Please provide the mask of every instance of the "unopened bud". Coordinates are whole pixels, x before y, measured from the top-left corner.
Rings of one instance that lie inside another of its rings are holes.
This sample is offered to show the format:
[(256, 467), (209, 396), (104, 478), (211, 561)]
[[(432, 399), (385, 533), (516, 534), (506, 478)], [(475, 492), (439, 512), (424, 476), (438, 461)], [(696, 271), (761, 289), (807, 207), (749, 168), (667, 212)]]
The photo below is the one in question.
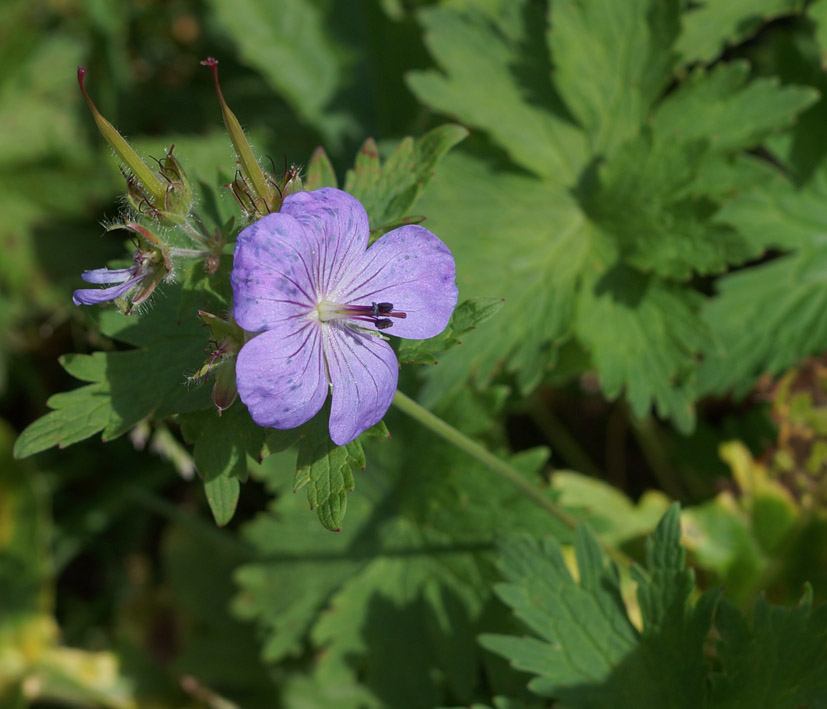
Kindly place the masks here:
[(212, 392), (212, 400), (220, 415), (233, 404), (237, 396), (235, 357), (225, 357), (223, 361), (218, 365), (218, 369), (215, 375), (215, 381)]

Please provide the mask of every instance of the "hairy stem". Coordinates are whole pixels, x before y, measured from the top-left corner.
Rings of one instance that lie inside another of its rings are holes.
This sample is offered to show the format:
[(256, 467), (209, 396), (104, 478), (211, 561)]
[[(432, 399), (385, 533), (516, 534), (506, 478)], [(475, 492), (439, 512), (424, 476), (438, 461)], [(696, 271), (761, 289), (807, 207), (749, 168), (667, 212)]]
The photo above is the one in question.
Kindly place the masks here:
[[(489, 452), (486, 448), (477, 443), (449, 424), (421, 406), (402, 392), (397, 390), (393, 402), (395, 406), (427, 428), (475, 459), (491, 471), (509, 483), (540, 507), (548, 512), (570, 529), (575, 530), (578, 520), (546, 495), (542, 490), (525, 479), (523, 475), (505, 461)], [(624, 553), (612, 546), (601, 542), (603, 550), (617, 562), (626, 567), (631, 564), (631, 560)]]

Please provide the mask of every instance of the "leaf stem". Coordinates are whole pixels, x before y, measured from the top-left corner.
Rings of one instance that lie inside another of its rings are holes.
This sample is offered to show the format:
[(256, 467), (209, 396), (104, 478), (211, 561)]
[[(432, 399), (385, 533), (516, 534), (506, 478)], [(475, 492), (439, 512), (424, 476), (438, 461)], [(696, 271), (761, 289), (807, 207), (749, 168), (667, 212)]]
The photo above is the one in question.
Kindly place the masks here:
[[(396, 407), (441, 437), (478, 461), (491, 471), (510, 484), (540, 507), (548, 512), (573, 531), (578, 525), (578, 520), (561, 506), (552, 500), (538, 487), (530, 483), (520, 472), (503, 460), (496, 456), (452, 426), (423, 407), (402, 392), (397, 390), (393, 402)], [(624, 567), (631, 566), (631, 559), (621, 551), (601, 541), (601, 546), (607, 554)]]

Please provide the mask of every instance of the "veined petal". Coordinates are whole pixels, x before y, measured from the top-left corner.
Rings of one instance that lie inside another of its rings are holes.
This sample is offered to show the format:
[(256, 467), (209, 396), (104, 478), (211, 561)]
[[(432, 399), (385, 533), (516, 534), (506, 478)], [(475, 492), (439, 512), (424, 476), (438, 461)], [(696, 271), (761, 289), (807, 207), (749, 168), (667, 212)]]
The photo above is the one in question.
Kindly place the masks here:
[(274, 213), (261, 218), (240, 233), (236, 244), (231, 279), (234, 296), (233, 314), (236, 321), (243, 329), (253, 333), (271, 329), (286, 320), (302, 316), (315, 306), (314, 254), (316, 239), (304, 226), (291, 216), (283, 213)]
[(112, 284), (121, 283), (127, 280), (135, 274), (137, 269), (134, 266), (130, 268), (109, 270), (108, 268), (103, 268), (83, 271), (81, 277), (85, 282), (96, 284)]
[(386, 302), (393, 304), (393, 309), (407, 314), (406, 319), (395, 319), (386, 333), (409, 339), (425, 339), (439, 334), (446, 326), (457, 303), (458, 291), (455, 282), (455, 266), (454, 259), (448, 247), (431, 232), (419, 225), (407, 225), (387, 233), (374, 243), (350, 269), (335, 295), (336, 301), (350, 305), (362, 305), (369, 306), (373, 303)]
[(350, 264), (360, 257), (366, 249), (369, 235), (369, 223), (366, 211), (358, 200), (345, 192), (332, 188), (324, 188), (313, 191), (302, 191), (288, 196), (282, 205), (281, 213), (291, 215), (306, 227), (306, 232), (315, 239), (316, 264), (314, 274), (318, 286), (323, 296), (328, 294), (348, 271)]
[(102, 289), (98, 288), (83, 289), (75, 290), (73, 294), (73, 301), (75, 305), (96, 305), (114, 300), (126, 294), (144, 279), (143, 274), (134, 277), (123, 283)]
[(321, 409), (328, 391), (321, 338), (321, 325), (308, 320), (304, 326), (296, 328), (283, 326), (272, 329), (248, 341), (239, 352), (236, 363), (236, 377), (238, 393), (254, 421), (260, 426), (288, 429), (304, 424)]
[(378, 337), (345, 326), (331, 325), (325, 329), (324, 350), (332, 387), (332, 401), (329, 427), (331, 439), (338, 445), (345, 445), (382, 419), (390, 405), (396, 390), (398, 378), (398, 365), (396, 357), (388, 343)]

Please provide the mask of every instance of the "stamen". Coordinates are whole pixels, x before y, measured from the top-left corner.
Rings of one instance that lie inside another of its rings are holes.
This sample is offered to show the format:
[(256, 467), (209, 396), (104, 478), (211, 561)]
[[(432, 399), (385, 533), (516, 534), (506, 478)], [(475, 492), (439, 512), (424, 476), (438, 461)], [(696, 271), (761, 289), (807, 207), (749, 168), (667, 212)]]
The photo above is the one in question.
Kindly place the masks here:
[(386, 302), (373, 302), (370, 306), (364, 305), (353, 305), (339, 306), (324, 300), (317, 307), (318, 318), (323, 322), (336, 319), (346, 319), (370, 322), (379, 330), (390, 328), (393, 324), (391, 318), (406, 319), (407, 313), (399, 311), (395, 312), (392, 303)]

